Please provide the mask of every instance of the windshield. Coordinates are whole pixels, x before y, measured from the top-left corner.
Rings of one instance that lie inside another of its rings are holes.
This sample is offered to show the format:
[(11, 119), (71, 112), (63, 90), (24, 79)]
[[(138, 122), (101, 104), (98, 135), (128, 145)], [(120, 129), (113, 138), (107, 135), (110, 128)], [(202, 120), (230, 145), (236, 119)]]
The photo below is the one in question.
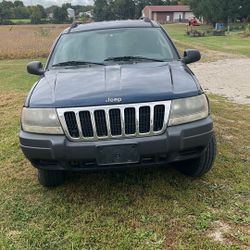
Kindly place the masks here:
[(114, 58), (116, 63), (123, 58), (138, 59), (147, 59), (167, 61), (179, 58), (178, 57), (169, 40), (165, 33), (159, 28), (124, 28), (122, 29), (111, 29), (63, 34), (59, 40), (49, 62), (49, 67), (55, 65), (59, 66), (64, 64), (66, 62), (76, 62), (103, 63), (108, 61), (110, 62)]

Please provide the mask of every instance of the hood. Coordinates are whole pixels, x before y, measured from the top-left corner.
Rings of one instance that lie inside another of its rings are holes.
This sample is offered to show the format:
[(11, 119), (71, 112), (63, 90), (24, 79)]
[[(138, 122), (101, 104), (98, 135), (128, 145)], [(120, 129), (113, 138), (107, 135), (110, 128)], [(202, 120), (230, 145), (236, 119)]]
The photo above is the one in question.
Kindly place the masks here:
[(150, 102), (167, 100), (196, 95), (201, 91), (200, 87), (191, 71), (184, 65), (180, 62), (166, 63), (161, 63), (145, 63), (103, 66), (99, 66), (61, 69), (63, 68), (46, 71), (45, 75), (41, 78), (35, 87), (30, 97), (29, 102), (29, 107), (72, 107), (89, 106), (114, 104), (118, 102), (121, 104), (128, 103)]

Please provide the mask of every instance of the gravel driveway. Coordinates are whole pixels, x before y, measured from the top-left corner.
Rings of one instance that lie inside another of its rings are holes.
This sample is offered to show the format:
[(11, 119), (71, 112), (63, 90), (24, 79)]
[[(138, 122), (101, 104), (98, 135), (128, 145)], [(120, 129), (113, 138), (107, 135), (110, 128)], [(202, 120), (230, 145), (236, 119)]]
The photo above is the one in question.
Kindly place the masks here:
[(240, 58), (238, 59), (230, 59), (220, 60), (215, 62), (199, 63), (192, 64), (190, 67), (196, 75), (205, 91), (208, 92), (225, 96), (230, 100), (242, 104), (250, 104), (250, 59)]

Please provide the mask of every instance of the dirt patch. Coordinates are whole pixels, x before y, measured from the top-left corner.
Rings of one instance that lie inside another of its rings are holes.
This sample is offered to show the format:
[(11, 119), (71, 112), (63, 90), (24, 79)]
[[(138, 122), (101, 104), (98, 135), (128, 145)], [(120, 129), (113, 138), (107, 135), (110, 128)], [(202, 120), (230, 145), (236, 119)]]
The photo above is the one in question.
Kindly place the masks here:
[(214, 241), (221, 242), (226, 242), (226, 240), (223, 235), (229, 231), (230, 229), (229, 225), (226, 224), (226, 223), (219, 221), (215, 221), (213, 227), (214, 225), (214, 230), (209, 233), (208, 236), (214, 240)]
[(244, 58), (247, 59), (248, 57), (241, 55), (229, 53), (222, 52), (220, 51), (208, 50), (200, 49), (202, 55), (201, 60), (200, 62), (204, 63), (209, 62), (215, 62), (219, 60), (234, 59)]
[(216, 61), (217, 62), (197, 63), (190, 66), (190, 67), (194, 72), (199, 80), (204, 90), (208, 92), (218, 94), (227, 97), (231, 101), (242, 104), (250, 104), (250, 58), (239, 58), (237, 59), (228, 59)]

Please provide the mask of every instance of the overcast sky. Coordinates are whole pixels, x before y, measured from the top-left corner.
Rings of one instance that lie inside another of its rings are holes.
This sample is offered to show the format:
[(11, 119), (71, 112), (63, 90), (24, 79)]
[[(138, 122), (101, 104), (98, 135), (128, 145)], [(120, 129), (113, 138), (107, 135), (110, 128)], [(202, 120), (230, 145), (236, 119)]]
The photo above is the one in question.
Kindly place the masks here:
[[(25, 5), (33, 5), (40, 4), (46, 7), (53, 5), (60, 5), (67, 2), (72, 4), (73, 5), (78, 5), (76, 4), (83, 5), (91, 5), (93, 4), (93, 0), (22, 0)], [(2, 0), (0, 0), (1, 3)], [(11, 1), (14, 2), (14, 0)]]

